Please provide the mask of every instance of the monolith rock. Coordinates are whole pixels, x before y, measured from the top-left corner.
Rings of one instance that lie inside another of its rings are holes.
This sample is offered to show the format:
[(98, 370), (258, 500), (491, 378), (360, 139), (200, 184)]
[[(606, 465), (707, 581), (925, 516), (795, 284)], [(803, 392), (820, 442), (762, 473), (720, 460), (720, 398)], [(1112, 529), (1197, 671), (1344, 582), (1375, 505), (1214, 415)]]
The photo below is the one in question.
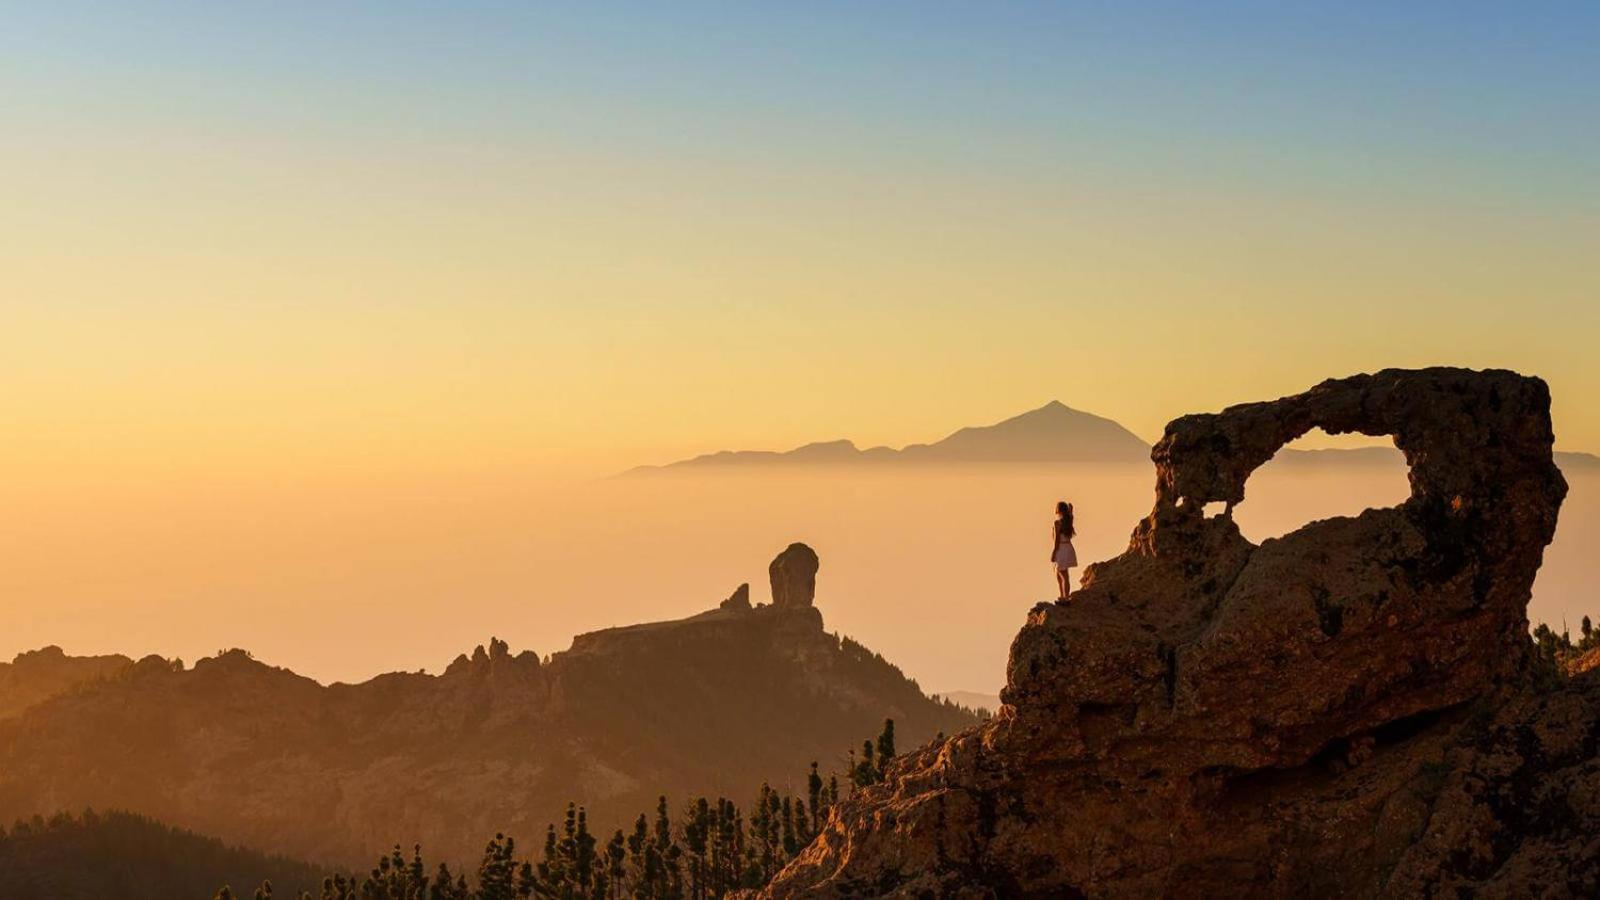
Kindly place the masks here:
[(792, 543), (769, 564), (769, 574), (773, 604), (780, 608), (807, 608), (812, 606), (814, 601), (816, 575), (819, 568), (819, 556), (805, 543)]

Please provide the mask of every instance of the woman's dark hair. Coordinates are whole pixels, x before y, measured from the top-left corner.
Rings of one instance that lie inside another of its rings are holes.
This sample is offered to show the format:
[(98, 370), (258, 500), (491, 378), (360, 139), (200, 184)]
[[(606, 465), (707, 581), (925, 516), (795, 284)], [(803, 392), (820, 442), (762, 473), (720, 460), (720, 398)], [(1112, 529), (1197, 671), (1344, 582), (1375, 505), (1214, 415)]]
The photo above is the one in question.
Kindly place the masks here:
[(1061, 500), (1056, 506), (1056, 512), (1062, 523), (1061, 531), (1068, 538), (1075, 537), (1075, 529), (1073, 519), (1073, 504)]

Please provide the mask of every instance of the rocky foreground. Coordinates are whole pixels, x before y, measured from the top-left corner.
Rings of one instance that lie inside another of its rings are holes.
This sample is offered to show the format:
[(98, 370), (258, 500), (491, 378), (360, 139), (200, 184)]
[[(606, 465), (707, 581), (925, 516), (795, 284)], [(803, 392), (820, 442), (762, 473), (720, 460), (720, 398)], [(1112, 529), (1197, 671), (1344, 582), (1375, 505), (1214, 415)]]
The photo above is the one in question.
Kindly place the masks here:
[(627, 826), (666, 792), (677, 805), (697, 795), (751, 799), (765, 781), (801, 780), (813, 759), (828, 766), (893, 717), (904, 740), (919, 742), (975, 723), (973, 713), (932, 699), (879, 655), (825, 630), (814, 596), (818, 557), (798, 543), (773, 560), (773, 604), (752, 605), (746, 585), (718, 607), (687, 619), (610, 629), (578, 636), (570, 649), (546, 660), (495, 641), (455, 660), (441, 676), (394, 672), (357, 685), (323, 685), (235, 650), (185, 666), (163, 659), (73, 658), (52, 647), (0, 665), (0, 823), (61, 810), (126, 809), (235, 843), (321, 862), (362, 866), (395, 844), (421, 843), (433, 859), (475, 864), (486, 840), (498, 832), (514, 833), (531, 849), (572, 800), (586, 806), (596, 831)]
[[(1600, 896), (1600, 671), (1555, 678), (1535, 670), (1525, 607), (1567, 487), (1553, 461), (1548, 391), (1543, 382), (1505, 371), (1385, 371), (1324, 383), (1301, 395), (1175, 420), (1155, 449), (1157, 500), (1120, 557), (1088, 568), (1071, 605), (1036, 607), (1012, 646), (1002, 711), (993, 720), (901, 759), (885, 781), (840, 804), (821, 836), (764, 892), (769, 897), (967, 897)], [(1411, 496), (1400, 506), (1316, 523), (1255, 547), (1230, 520), (1251, 473), (1287, 442), (1318, 426), (1331, 433), (1391, 434), (1410, 466)]]

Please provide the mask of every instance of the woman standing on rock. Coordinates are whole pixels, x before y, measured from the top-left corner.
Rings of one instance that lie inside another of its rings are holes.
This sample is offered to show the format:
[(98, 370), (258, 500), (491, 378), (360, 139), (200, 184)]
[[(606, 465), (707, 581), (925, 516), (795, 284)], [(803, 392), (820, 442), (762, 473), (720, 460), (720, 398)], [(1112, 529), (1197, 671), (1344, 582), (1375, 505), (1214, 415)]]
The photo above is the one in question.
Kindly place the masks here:
[(1077, 565), (1077, 556), (1071, 539), (1075, 536), (1074, 518), (1072, 504), (1061, 500), (1056, 506), (1056, 518), (1052, 527), (1052, 550), (1050, 560), (1054, 564), (1059, 590), (1058, 603), (1066, 603), (1070, 594), (1070, 570)]

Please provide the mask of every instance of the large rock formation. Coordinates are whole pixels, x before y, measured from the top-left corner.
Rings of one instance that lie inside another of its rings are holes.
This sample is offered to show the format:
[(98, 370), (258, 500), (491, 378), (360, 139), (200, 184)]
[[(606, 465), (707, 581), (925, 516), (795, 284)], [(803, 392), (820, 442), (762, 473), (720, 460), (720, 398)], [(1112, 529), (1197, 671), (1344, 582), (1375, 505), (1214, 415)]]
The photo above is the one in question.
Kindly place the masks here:
[(792, 543), (769, 564), (769, 575), (773, 605), (777, 607), (794, 609), (811, 607), (814, 601), (816, 575), (819, 568), (819, 560), (816, 553), (804, 543)]
[(747, 801), (763, 782), (802, 777), (811, 760), (830, 760), (894, 718), (902, 733), (920, 740), (971, 725), (976, 716), (926, 696), (896, 668), (854, 642), (828, 632), (808, 593), (802, 605), (750, 607), (745, 589), (723, 606), (685, 619), (614, 628), (581, 635), (546, 662), (495, 639), (454, 661), (441, 676), (394, 672), (357, 685), (323, 685), (233, 650), (187, 668), (159, 659), (74, 662), (57, 651), (26, 655), (0, 673), (0, 716), (0, 821), (87, 807), (128, 809), (234, 842), (322, 861), (362, 866), (390, 846), (421, 841), (431, 857), (470, 865), (497, 831), (535, 842), (571, 799), (586, 806), (592, 828), (624, 827), (666, 792), (676, 805), (695, 793)]
[[(1088, 568), (1071, 604), (1037, 606), (1013, 644), (1000, 714), (980, 727), (901, 759), (888, 780), (841, 805), (821, 837), (771, 886), (770, 896), (1407, 896), (1461, 890), (1516, 896), (1541, 885), (1549, 896), (1592, 895), (1600, 888), (1600, 679), (1588, 675), (1543, 694), (1531, 687), (1525, 605), (1566, 488), (1552, 460), (1548, 392), (1543, 382), (1508, 372), (1393, 371), (1326, 382), (1301, 395), (1175, 420), (1155, 449), (1156, 507), (1135, 529), (1125, 554)], [(1323, 521), (1255, 547), (1230, 520), (1250, 474), (1287, 442), (1318, 426), (1329, 432), (1391, 435), (1410, 465), (1411, 497), (1398, 507)]]

